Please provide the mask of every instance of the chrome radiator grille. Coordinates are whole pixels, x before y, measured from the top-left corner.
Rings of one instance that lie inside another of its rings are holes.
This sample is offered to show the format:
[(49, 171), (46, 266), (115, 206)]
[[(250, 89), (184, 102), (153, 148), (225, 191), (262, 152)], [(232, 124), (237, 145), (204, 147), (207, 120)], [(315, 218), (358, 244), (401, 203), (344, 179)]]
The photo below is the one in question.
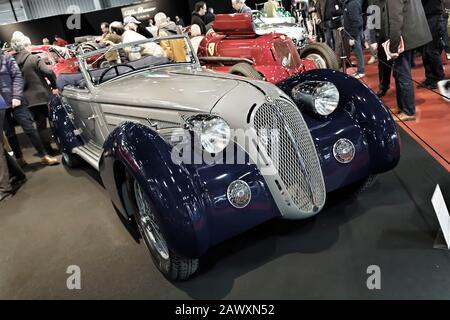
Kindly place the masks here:
[(287, 101), (281, 100), (276, 100), (273, 104), (267, 103), (262, 105), (256, 112), (254, 119), (254, 126), (258, 135), (258, 144), (264, 147), (277, 170), (277, 173), (295, 205), (304, 213), (314, 213), (324, 206), (326, 195), (322, 172), (314, 144), (308, 128), (301, 114), (296, 107)]

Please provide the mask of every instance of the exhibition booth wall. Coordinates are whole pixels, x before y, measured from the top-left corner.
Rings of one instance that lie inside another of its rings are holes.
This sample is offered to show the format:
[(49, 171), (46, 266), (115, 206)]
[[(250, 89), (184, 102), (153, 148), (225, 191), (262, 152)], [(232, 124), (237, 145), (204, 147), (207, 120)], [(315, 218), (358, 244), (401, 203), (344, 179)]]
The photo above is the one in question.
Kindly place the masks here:
[[(126, 7), (117, 7), (80, 14), (81, 29), (68, 29), (67, 24), (71, 15), (67, 14), (33, 20), (0, 26), (0, 43), (9, 42), (14, 31), (21, 31), (31, 38), (32, 42), (36, 44), (40, 44), (43, 38), (49, 38), (52, 42), (53, 36), (58, 35), (66, 39), (69, 43), (73, 43), (75, 37), (89, 35), (98, 35), (100, 32), (100, 24), (104, 21), (110, 22), (123, 20), (123, 16), (122, 9)], [(145, 2), (145, 6), (155, 8), (152, 12), (153, 15), (159, 11), (163, 11), (169, 16), (174, 17), (177, 15), (183, 18), (186, 22), (190, 22), (190, 9), (188, 1), (178, 1), (176, 2), (159, 0)]]

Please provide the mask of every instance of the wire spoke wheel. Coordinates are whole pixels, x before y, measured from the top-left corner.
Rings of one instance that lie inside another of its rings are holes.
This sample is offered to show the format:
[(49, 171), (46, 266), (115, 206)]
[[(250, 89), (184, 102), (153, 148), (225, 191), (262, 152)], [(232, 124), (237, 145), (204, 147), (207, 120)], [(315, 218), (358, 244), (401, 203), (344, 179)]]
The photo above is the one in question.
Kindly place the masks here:
[(328, 68), (327, 62), (325, 60), (321, 55), (317, 54), (310, 54), (306, 56), (306, 59), (313, 61), (317, 67), (317, 68), (321, 69), (325, 69)]
[(143, 237), (145, 237), (145, 242), (152, 248), (148, 248), (158, 253), (162, 259), (169, 260), (170, 256), (169, 250), (166, 242), (163, 236), (157, 223), (155, 215), (153, 211), (152, 207), (147, 199), (138, 183), (135, 181), (134, 189), (135, 191), (136, 202), (138, 206), (138, 217), (137, 222), (140, 229)]
[(147, 247), (156, 266), (165, 277), (172, 281), (180, 281), (187, 280), (197, 271), (199, 263), (198, 259), (184, 257), (174, 251), (169, 245), (161, 230), (160, 225), (159, 216), (153, 203), (150, 198), (135, 179), (128, 175), (127, 183), (125, 185), (125, 193), (135, 200), (134, 217), (143, 240)]

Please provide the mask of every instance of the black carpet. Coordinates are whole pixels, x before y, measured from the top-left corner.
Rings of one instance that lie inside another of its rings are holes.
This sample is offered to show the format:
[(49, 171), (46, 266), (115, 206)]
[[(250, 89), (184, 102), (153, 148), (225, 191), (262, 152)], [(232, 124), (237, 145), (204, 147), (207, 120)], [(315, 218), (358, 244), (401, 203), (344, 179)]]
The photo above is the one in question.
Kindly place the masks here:
[[(154, 267), (144, 245), (136, 243), (115, 212), (97, 174), (87, 166), (79, 170), (67, 171), (63, 167), (43, 168), (34, 164), (28, 173), (29, 181), (17, 196), (0, 205), (0, 298), (15, 299), (92, 299), (178, 299), (182, 298), (207, 299), (450, 299), (450, 252), (432, 248), (439, 228), (431, 203), (432, 193), (439, 182), (449, 204), (450, 174), (406, 134), (402, 131), (403, 153), (401, 162), (397, 169), (379, 177), (370, 189), (355, 199), (342, 192), (330, 195), (327, 207), (319, 216), (307, 221), (271, 221), (217, 247), (201, 260), (200, 272), (188, 282), (171, 284), (161, 276)], [(79, 265), (82, 271), (82, 291), (69, 291), (66, 287), (66, 270), (69, 265)], [(367, 268), (373, 264), (381, 268), (381, 290), (370, 291), (367, 287)], [(32, 151), (28, 149), (28, 159), (32, 159)]]

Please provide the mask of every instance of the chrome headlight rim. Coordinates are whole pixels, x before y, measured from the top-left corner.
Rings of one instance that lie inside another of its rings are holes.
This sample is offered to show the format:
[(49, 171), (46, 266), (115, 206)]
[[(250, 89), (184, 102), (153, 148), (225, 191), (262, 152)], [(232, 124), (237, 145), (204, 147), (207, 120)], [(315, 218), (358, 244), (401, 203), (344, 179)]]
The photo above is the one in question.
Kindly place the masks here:
[(340, 100), (340, 94), (338, 89), (332, 82), (326, 81), (305, 81), (295, 86), (292, 90), (292, 97), (295, 102), (303, 104), (316, 114), (325, 117), (331, 115), (338, 108)]
[[(354, 159), (356, 155), (356, 148), (354, 143), (350, 140), (346, 138), (342, 138), (338, 140), (337, 140), (333, 146), (333, 155), (336, 160), (337, 161), (342, 164), (350, 164)], [(345, 158), (342, 157), (342, 152), (339, 152), (339, 148), (341, 148), (343, 144), (345, 148), (346, 147), (350, 149), (350, 151), (346, 153), (351, 155), (349, 156), (351, 157)]]
[[(218, 154), (222, 152), (227, 148), (231, 141), (231, 128), (227, 122), (220, 116), (212, 114), (199, 114), (186, 118), (184, 128), (196, 135), (200, 142), (203, 150), (211, 154)], [(222, 132), (218, 131), (217, 125), (221, 126)], [(215, 130), (217, 132), (212, 132), (207, 130)], [(215, 123), (216, 128), (211, 128)]]

